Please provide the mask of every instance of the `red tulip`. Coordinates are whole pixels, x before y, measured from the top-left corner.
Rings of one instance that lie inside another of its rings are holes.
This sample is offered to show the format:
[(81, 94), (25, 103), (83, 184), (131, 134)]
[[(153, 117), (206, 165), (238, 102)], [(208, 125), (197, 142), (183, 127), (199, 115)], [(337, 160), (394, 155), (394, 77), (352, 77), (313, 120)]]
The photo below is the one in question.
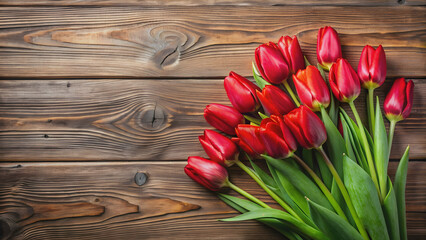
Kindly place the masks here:
[(334, 95), (339, 101), (344, 102), (351, 102), (359, 96), (360, 92), (360, 83), (357, 75), (355, 71), (347, 61), (347, 60), (341, 58), (331, 67), (329, 76), (330, 82), (330, 86)]
[(260, 88), (251, 82), (247, 79), (231, 71), (229, 75), (225, 78), (224, 82), (224, 86), (230, 101), (236, 110), (237, 109), (240, 113), (252, 112), (256, 110), (260, 107), (260, 103), (256, 96), (256, 90), (260, 90)]
[(391, 121), (399, 121), (407, 118), (411, 112), (413, 101), (413, 94), (414, 84), (411, 79), (406, 83), (404, 78), (398, 78), (394, 83), (391, 89), (387, 95), (384, 102), (384, 111), (387, 118)]
[(286, 125), (287, 125), (301, 146), (308, 149), (313, 148), (318, 148), (326, 141), (327, 137), (325, 126), (318, 116), (307, 107), (303, 105), (295, 109), (283, 117)]
[(293, 36), (293, 40), (291, 37), (287, 36), (283, 36), (279, 39), (278, 44), (278, 46), (287, 63), (289, 67), (289, 70), (292, 74), (297, 73), (298, 70), (303, 69), (305, 68), (305, 64), (304, 59), (300, 45), (296, 36)]
[(226, 168), (215, 162), (196, 156), (189, 156), (188, 159), (188, 163), (185, 167), (184, 170), (187, 175), (195, 181), (208, 189), (213, 191), (217, 191), (221, 188), (227, 185), (228, 181), (228, 173)]
[(318, 33), (317, 40), (317, 59), (321, 67), (326, 70), (330, 69), (333, 63), (337, 61), (337, 59), (342, 57), (342, 54), (340, 42), (337, 32), (331, 27), (327, 26), (323, 28), (320, 28)]
[(286, 114), (295, 108), (295, 106), (290, 97), (284, 92), (277, 87), (272, 85), (268, 85), (263, 88), (262, 92), (256, 91), (258, 97), (263, 107), (267, 114), (272, 115), (281, 115)]
[(248, 145), (243, 141), (239, 138), (238, 137), (234, 137), (230, 139), (236, 144), (246, 153), (247, 153), (250, 157), (255, 158), (259, 155), (252, 149), (251, 149), (249, 145)]
[(279, 84), (287, 80), (289, 73), (289, 67), (280, 50), (275, 43), (271, 42), (264, 44), (260, 45), (255, 51), (255, 59), (257, 67), (260, 73), (264, 79), (270, 83)]
[(239, 124), (244, 123), (244, 119), (243, 115), (234, 108), (219, 104), (213, 104), (206, 105), (204, 112), (204, 116), (206, 120), (209, 124), (217, 129), (226, 133), (230, 135), (235, 135), (235, 127)]
[(212, 130), (205, 130), (203, 136), (199, 136), (199, 140), (202, 146), (207, 154), (210, 158), (210, 160), (214, 161), (224, 166), (231, 166), (238, 157), (239, 152), (237, 147), (234, 142), (230, 139)]
[(301, 101), (304, 105), (308, 106), (311, 110), (315, 111), (319, 111), (321, 106), (326, 108), (330, 102), (330, 95), (328, 87), (317, 68), (311, 65), (304, 70), (299, 70), (297, 74), (293, 76), (293, 81)]
[(267, 154), (275, 158), (286, 158), (292, 155), (297, 148), (297, 144), (292, 134), (284, 122), (281, 117), (277, 117), (278, 122), (270, 118), (264, 119), (261, 124), (260, 129), (260, 136), (266, 149)]
[(385, 80), (386, 76), (386, 58), (385, 53), (381, 45), (375, 50), (372, 46), (366, 45), (362, 51), (358, 67), (358, 74), (362, 87), (369, 89), (374, 89), (382, 85)]
[(265, 153), (265, 147), (262, 142), (260, 138), (260, 127), (246, 124), (241, 124), (237, 126), (236, 131), (237, 135), (241, 142), (244, 142), (241, 144), (249, 148), (255, 153), (258, 155)]

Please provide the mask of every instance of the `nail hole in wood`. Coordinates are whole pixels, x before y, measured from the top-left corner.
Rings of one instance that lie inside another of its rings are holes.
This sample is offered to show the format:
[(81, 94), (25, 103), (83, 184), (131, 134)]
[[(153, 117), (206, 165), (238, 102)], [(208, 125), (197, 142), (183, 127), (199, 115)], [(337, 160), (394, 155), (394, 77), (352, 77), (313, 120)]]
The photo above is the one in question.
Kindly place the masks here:
[(66, 86), (67, 86), (67, 88), (71, 87), (71, 83), (69, 81)]
[(49, 138), (49, 135), (45, 134), (44, 137), (45, 138)]
[(50, 123), (53, 121), (50, 119), (48, 119), (47, 122)]
[(397, 0), (398, 4), (402, 5), (406, 3), (406, 0)]
[(140, 186), (144, 185), (148, 180), (148, 174), (143, 172), (137, 172), (135, 175), (134, 179), (136, 184)]

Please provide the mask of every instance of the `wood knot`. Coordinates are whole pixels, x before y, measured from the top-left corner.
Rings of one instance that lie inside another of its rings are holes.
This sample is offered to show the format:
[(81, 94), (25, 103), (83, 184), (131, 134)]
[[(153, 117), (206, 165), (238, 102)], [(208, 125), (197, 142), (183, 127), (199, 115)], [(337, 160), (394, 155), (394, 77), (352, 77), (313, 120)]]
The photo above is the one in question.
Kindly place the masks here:
[(4, 240), (9, 239), (12, 235), (12, 234), (16, 229), (16, 222), (14, 221), (10, 218), (3, 214), (1, 215), (0, 216), (0, 240)]
[(140, 186), (144, 185), (148, 180), (148, 174), (144, 172), (137, 172), (135, 175), (134, 179), (136, 184)]
[(140, 117), (141, 125), (144, 129), (152, 131), (160, 129), (164, 127), (167, 121), (167, 115), (165, 111), (164, 111), (162, 107), (155, 105), (153, 106), (148, 106), (144, 109), (142, 111), (140, 115)]

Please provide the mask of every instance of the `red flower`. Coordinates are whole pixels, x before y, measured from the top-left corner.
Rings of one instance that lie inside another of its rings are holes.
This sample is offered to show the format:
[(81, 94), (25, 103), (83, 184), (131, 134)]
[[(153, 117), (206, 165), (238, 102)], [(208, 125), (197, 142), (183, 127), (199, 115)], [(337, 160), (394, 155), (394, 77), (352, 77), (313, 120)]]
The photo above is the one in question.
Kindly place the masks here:
[(359, 96), (360, 92), (360, 84), (358, 76), (347, 60), (341, 58), (331, 67), (329, 76), (330, 82), (330, 86), (334, 95), (339, 101), (344, 102), (351, 102)]
[(263, 107), (267, 114), (272, 115), (281, 115), (286, 114), (295, 108), (294, 104), (289, 96), (277, 87), (272, 85), (268, 85), (263, 88), (262, 92), (256, 91), (258, 97)]
[(257, 67), (260, 73), (264, 79), (270, 83), (276, 84), (280, 84), (284, 81), (286, 81), (289, 75), (289, 67), (280, 50), (275, 43), (271, 42), (264, 44), (260, 45), (255, 51), (255, 59)]
[(385, 53), (381, 45), (375, 50), (372, 46), (366, 45), (362, 51), (358, 67), (358, 75), (363, 88), (369, 89), (373, 89), (378, 87), (382, 85), (385, 80), (386, 76), (386, 58)]
[(233, 142), (228, 138), (212, 130), (205, 130), (203, 136), (199, 136), (199, 140), (205, 151), (212, 161), (214, 161), (224, 166), (231, 166), (238, 157), (239, 152), (237, 147), (234, 142)]
[(209, 124), (217, 129), (226, 133), (230, 135), (235, 135), (235, 127), (239, 124), (244, 123), (244, 119), (243, 115), (234, 108), (219, 104), (213, 104), (206, 105), (204, 112), (204, 116), (206, 120)]
[(387, 95), (384, 102), (384, 111), (386, 116), (390, 121), (394, 120), (395, 121), (399, 121), (404, 119), (408, 117), (411, 111), (413, 102), (413, 97), (414, 83), (410, 79), (407, 84), (404, 78), (398, 78), (394, 83), (391, 89)]
[(195, 181), (208, 189), (213, 191), (217, 191), (221, 188), (227, 185), (228, 179), (228, 173), (226, 169), (218, 163), (196, 156), (189, 156), (188, 159), (188, 163), (185, 167), (184, 170), (187, 175)]
[(225, 78), (224, 82), (224, 86), (230, 101), (236, 110), (237, 109), (240, 113), (252, 112), (260, 107), (260, 103), (256, 96), (256, 91), (261, 89), (247, 79), (231, 71), (229, 75)]
[(305, 68), (305, 64), (304, 59), (300, 45), (296, 36), (293, 36), (293, 40), (291, 37), (287, 36), (283, 36), (279, 39), (278, 44), (278, 46), (281, 51), (281, 52), (289, 67), (289, 70), (291, 74), (297, 73), (298, 70), (303, 69)]
[(330, 69), (333, 63), (337, 61), (337, 59), (342, 57), (342, 54), (340, 42), (337, 32), (331, 27), (327, 26), (319, 29), (317, 39), (317, 59), (321, 67), (326, 70)]
[(284, 120), (286, 124), (289, 128), (298, 142), (301, 146), (308, 149), (313, 148), (318, 148), (326, 141), (327, 137), (325, 126), (318, 116), (305, 106), (302, 105), (284, 116)]
[(263, 119), (260, 127), (260, 136), (266, 149), (267, 154), (275, 158), (286, 158), (292, 155), (292, 154), (297, 148), (297, 144), (292, 134), (284, 122), (282, 118), (276, 116), (272, 118)]
[(256, 153), (256, 155), (264, 154), (266, 150), (260, 138), (260, 127), (246, 124), (241, 124), (237, 126), (236, 131), (237, 135), (240, 140), (240, 142), (243, 142), (242, 145), (251, 149), (252, 150), (247, 153), (252, 152)]
[(304, 70), (299, 70), (297, 74), (293, 76), (293, 81), (301, 101), (304, 105), (308, 106), (311, 110), (315, 111), (319, 111), (321, 106), (327, 107), (330, 102), (330, 93), (328, 88), (318, 69), (311, 65)]

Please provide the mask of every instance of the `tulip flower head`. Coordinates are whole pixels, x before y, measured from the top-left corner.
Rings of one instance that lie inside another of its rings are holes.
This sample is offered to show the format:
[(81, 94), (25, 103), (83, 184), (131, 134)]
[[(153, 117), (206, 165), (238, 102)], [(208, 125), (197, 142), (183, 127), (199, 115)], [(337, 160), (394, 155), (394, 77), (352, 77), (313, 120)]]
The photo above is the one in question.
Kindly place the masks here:
[(342, 54), (340, 41), (337, 32), (331, 27), (327, 26), (321, 29), (320, 27), (317, 38), (317, 59), (321, 67), (326, 70), (329, 71), (333, 63), (337, 61), (338, 58), (342, 58)]
[(360, 88), (360, 84), (358, 76), (355, 71), (348, 62), (348, 61), (340, 57), (335, 64), (331, 67), (329, 76), (330, 84), (333, 93), (337, 99), (341, 102), (351, 102), (359, 96), (361, 90)]
[(321, 106), (326, 108), (330, 102), (330, 93), (327, 85), (318, 69), (311, 65), (304, 70), (298, 70), (297, 74), (293, 75), (293, 81), (296, 88), (298, 94), (302, 103), (308, 107), (313, 111), (319, 111)]
[(411, 112), (413, 101), (413, 96), (414, 84), (411, 80), (407, 82), (404, 78), (398, 78), (394, 83), (391, 89), (387, 95), (384, 102), (384, 111), (387, 118), (391, 121), (400, 121), (407, 118)]
[(268, 85), (263, 88), (262, 92), (256, 91), (258, 97), (264, 109), (268, 115), (281, 115), (286, 114), (292, 110), (296, 107), (289, 96), (287, 94), (277, 87), (272, 85)]
[(215, 162), (196, 156), (189, 156), (188, 159), (188, 163), (184, 169), (185, 173), (192, 179), (208, 189), (212, 191), (217, 191), (228, 184), (228, 174), (227, 169)]
[(292, 38), (288, 36), (282, 36), (279, 40), (278, 42), (278, 46), (280, 50), (288, 65), (290, 73), (294, 74), (295, 72), (296, 74), (298, 70), (305, 68), (305, 64), (304, 59), (301, 48), (298, 41), (297, 37), (295, 36)]
[(327, 140), (327, 135), (325, 127), (323, 123), (319, 117), (307, 107), (302, 105), (284, 116), (284, 121), (293, 134), (299, 144), (303, 147), (309, 149), (314, 148), (318, 148)]
[(381, 45), (376, 49), (368, 45), (366, 45), (362, 51), (358, 67), (358, 74), (362, 87), (368, 89), (374, 89), (380, 86), (384, 83), (386, 76), (386, 58), (385, 53)]
[(260, 88), (251, 82), (247, 79), (231, 71), (229, 75), (225, 78), (224, 82), (224, 86), (230, 101), (236, 110), (237, 109), (240, 113), (252, 112), (256, 110), (260, 107), (260, 103), (256, 95), (256, 90), (260, 90)]
[(240, 146), (242, 145), (246, 147), (244, 148), (249, 148), (252, 150), (250, 151), (245, 151), (248, 152), (252, 152), (256, 153), (256, 155), (264, 154), (266, 150), (264, 145), (261, 140), (260, 135), (260, 127), (246, 124), (239, 124), (236, 129), (236, 132), (238, 137), (241, 142)]
[(297, 144), (292, 134), (286, 125), (281, 117), (276, 117), (275, 121), (269, 118), (262, 120), (260, 127), (260, 136), (266, 149), (267, 154), (275, 158), (286, 158), (290, 157), (297, 148)]
[(203, 136), (199, 136), (199, 140), (202, 146), (207, 154), (210, 158), (210, 160), (214, 161), (224, 166), (231, 166), (238, 158), (239, 151), (238, 148), (232, 140), (212, 130), (205, 130)]
[(226, 133), (230, 135), (235, 135), (235, 127), (239, 124), (244, 123), (244, 116), (239, 112), (235, 109), (231, 107), (219, 104), (213, 104), (206, 105), (204, 112), (204, 116), (206, 120), (209, 124), (217, 129)]
[(275, 84), (279, 84), (287, 80), (289, 73), (289, 67), (286, 61), (277, 45), (272, 42), (260, 45), (255, 51), (255, 59), (257, 67), (260, 73), (264, 79), (270, 83)]

